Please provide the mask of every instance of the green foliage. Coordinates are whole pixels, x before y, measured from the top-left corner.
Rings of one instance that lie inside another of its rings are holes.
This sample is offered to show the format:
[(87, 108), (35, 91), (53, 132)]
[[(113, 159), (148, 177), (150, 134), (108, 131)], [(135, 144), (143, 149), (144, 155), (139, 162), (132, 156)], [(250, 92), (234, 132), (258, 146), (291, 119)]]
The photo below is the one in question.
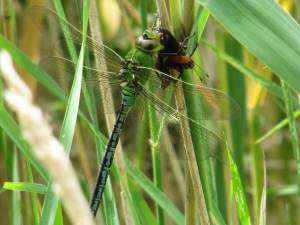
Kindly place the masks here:
[(231, 177), (231, 182), (233, 191), (233, 195), (235, 199), (237, 206), (240, 222), (241, 224), (246, 225), (250, 225), (251, 223), (250, 215), (249, 210), (247, 205), (247, 201), (246, 197), (245, 192), (243, 189), (243, 185), (242, 184), (240, 175), (238, 171), (238, 168), (234, 161), (230, 151), (232, 150), (228, 149), (227, 150), (228, 155)]
[(300, 91), (300, 81), (297, 75), (300, 71), (298, 60), (300, 52), (300, 42), (299, 38), (300, 32), (300, 25), (294, 20), (275, 3), (275, 2), (267, 0), (257, 1), (253, 0), (229, 1), (231, 2), (213, 0), (209, 1), (204, 0), (203, 3), (209, 9), (211, 13), (224, 27), (234, 37), (244, 46), (251, 51), (254, 55), (268, 66), (275, 74), (279, 76), (292, 87), (298, 91)]
[(46, 192), (47, 188), (45, 185), (34, 183), (15, 182), (14, 182), (5, 182), (3, 186), (4, 189), (11, 190), (21, 191), (30, 192), (36, 193), (43, 194)]

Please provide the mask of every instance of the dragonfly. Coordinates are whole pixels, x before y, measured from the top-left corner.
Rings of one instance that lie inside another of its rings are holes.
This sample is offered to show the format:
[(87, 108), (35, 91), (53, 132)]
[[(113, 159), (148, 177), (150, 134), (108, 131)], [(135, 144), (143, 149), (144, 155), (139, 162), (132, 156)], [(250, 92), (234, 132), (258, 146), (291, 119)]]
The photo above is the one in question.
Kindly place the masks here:
[[(170, 101), (166, 101), (161, 93), (169, 88), (174, 88), (179, 85), (186, 91), (195, 95), (206, 103), (203, 109), (208, 118), (212, 118), (211, 114), (217, 116), (213, 118), (227, 117), (228, 113), (223, 106), (232, 104), (232, 101), (227, 95), (220, 91), (198, 84), (194, 84), (182, 81), (179, 77), (175, 77), (168, 74), (170, 69), (174, 68), (180, 71), (193, 67), (193, 63), (191, 59), (185, 55), (184, 51), (169, 31), (155, 28), (151, 28), (144, 31), (136, 40), (136, 46), (123, 57), (109, 47), (94, 40), (88, 36), (87, 39), (87, 45), (94, 54), (102, 59), (100, 63), (102, 63), (107, 66), (107, 70), (98, 70), (92, 67), (84, 66), (84, 78), (86, 82), (91, 82), (108, 83), (119, 86), (121, 93), (121, 104), (117, 114), (115, 124), (111, 133), (102, 159), (91, 201), (90, 207), (94, 216), (96, 216), (101, 201), (112, 164), (116, 148), (128, 114), (136, 103), (138, 99), (142, 99), (160, 112), (165, 114), (169, 117), (174, 119), (183, 118), (200, 127), (206, 129), (207, 133), (211, 140), (220, 140), (220, 137), (213, 131), (206, 127), (202, 121), (196, 121), (188, 117), (171, 105)], [(56, 20), (56, 23), (68, 28), (70, 32), (65, 34), (65, 38), (70, 39), (76, 43), (81, 43), (82, 33), (74, 26), (64, 19), (59, 17), (55, 12), (50, 9), (43, 8), (44, 13), (51, 16), (52, 20)], [(47, 58), (55, 65), (70, 65), (75, 67), (75, 63), (71, 60), (57, 56)], [(150, 90), (148, 84), (155, 88)]]

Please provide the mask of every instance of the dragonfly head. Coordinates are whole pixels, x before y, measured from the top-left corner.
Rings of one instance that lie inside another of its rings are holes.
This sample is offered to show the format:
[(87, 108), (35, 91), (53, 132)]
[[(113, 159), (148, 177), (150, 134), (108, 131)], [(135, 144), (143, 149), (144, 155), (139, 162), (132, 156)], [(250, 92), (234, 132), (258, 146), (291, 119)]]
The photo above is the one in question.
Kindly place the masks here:
[(164, 48), (163, 44), (162, 46), (160, 40), (160, 35), (157, 31), (151, 30), (145, 30), (142, 35), (137, 38), (136, 45), (139, 50), (146, 52), (153, 53), (157, 53)]

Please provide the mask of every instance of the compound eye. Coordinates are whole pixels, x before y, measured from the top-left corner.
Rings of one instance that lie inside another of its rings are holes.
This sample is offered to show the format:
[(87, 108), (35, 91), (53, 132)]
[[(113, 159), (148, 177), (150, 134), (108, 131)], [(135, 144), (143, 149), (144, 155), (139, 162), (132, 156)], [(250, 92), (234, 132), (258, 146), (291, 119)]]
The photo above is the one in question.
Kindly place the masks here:
[(151, 41), (147, 41), (142, 43), (142, 47), (146, 50), (153, 50), (155, 47), (155, 43)]

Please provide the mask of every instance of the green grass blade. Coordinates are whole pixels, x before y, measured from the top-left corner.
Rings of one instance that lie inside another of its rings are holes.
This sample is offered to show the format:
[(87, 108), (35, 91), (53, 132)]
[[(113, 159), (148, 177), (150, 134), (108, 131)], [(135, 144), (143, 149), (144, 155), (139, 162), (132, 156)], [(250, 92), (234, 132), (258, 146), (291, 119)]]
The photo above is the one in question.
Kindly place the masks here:
[(36, 159), (32, 154), (30, 147), (27, 143), (23, 138), (21, 131), (14, 120), (10, 115), (5, 109), (5, 108), (0, 107), (0, 126), (6, 134), (10, 137), (17, 147), (17, 149), (19, 149), (26, 159), (28, 159), (30, 162), (37, 170), (43, 178), (47, 180), (48, 179), (48, 175), (43, 166)]
[(257, 73), (251, 68), (245, 65), (240, 61), (234, 58), (207, 42), (203, 40), (201, 42), (203, 43), (213, 51), (217, 56), (218, 57), (233, 67), (238, 71), (256, 81), (266, 88), (269, 92), (276, 96), (276, 97), (283, 98), (283, 95), (282, 90), (279, 85), (278, 85), (274, 82), (270, 80), (265, 79), (263, 76)]
[[(202, 155), (209, 155), (209, 145), (206, 138), (207, 136), (206, 130), (198, 126), (196, 126), (192, 123), (190, 123), (190, 133), (195, 151), (195, 153), (198, 169), (205, 198), (205, 202), (201, 203), (201, 204), (206, 206), (210, 218), (216, 221), (220, 224), (224, 224), (224, 220), (217, 206), (217, 193), (211, 161), (207, 160), (203, 161)], [(184, 95), (188, 117), (196, 121), (204, 121), (202, 109), (201, 104), (204, 104), (200, 100), (190, 93), (184, 93)], [(209, 14), (207, 10), (203, 9), (198, 17), (197, 24), (195, 24), (192, 32), (195, 32), (196, 39), (191, 39), (188, 44), (188, 49), (192, 50), (195, 44), (194, 42), (200, 39), (203, 33), (206, 24), (208, 20)], [(185, 70), (183, 74), (182, 79), (186, 82), (193, 83), (193, 75), (191, 71)], [(201, 65), (201, 62), (195, 62), (199, 65)]]
[(282, 87), (284, 95), (284, 100), (286, 108), (286, 112), (289, 125), (289, 127), (291, 138), (292, 149), (294, 157), (296, 163), (298, 183), (298, 195), (300, 195), (300, 153), (298, 136), (297, 131), (296, 123), (293, 112), (293, 106), (291, 97), (289, 89), (282, 79), (281, 81)]
[(275, 1), (265, 0), (248, 0), (230, 1), (208, 0), (200, 0), (199, 2), (209, 9), (211, 14), (222, 24), (225, 29), (254, 55), (267, 65), (275, 73), (287, 83), (296, 90), (300, 92), (300, 76), (296, 76), (300, 73), (300, 66), (299, 62), (300, 54), (300, 29), (299, 24), (279, 7)]
[(158, 188), (154, 186), (152, 182), (146, 177), (137, 169), (135, 167), (129, 160), (126, 160), (126, 165), (128, 172), (129, 176), (132, 177), (137, 184), (142, 187), (145, 192), (163, 209), (172, 219), (176, 224), (180, 225), (184, 224), (184, 217), (182, 214), (169, 200)]
[[(65, 151), (68, 153), (70, 152), (73, 139), (79, 106), (79, 102), (80, 98), (82, 77), (85, 45), (86, 41), (85, 41), (87, 33), (88, 19), (89, 1), (84, 1), (83, 16), (83, 37), (82, 44), (79, 57), (77, 62), (74, 79), (68, 101), (65, 115), (60, 133), (60, 141), (64, 147)], [(52, 216), (57, 210), (58, 198), (51, 189), (52, 183), (50, 181), (49, 186), (44, 203), (43, 208), (41, 219), (41, 225), (52, 225), (54, 221)], [(58, 15), (62, 17), (62, 8), (60, 1), (55, 1), (56, 6), (60, 10), (57, 12), (61, 14)]]
[(3, 186), (4, 189), (10, 190), (23, 191), (27, 192), (43, 194), (46, 192), (47, 188), (45, 185), (36, 183), (17, 182), (5, 182)]
[(142, 24), (141, 23), (142, 29), (143, 30), (145, 30), (147, 27), (147, 19), (148, 11), (147, 13), (148, 0), (143, 0), (145, 1), (141, 1), (140, 4), (140, 12)]
[[(33, 221), (33, 225), (38, 225), (40, 223), (40, 219), (39, 204), (38, 195), (35, 193), (31, 193), (31, 203), (32, 207)], [(30, 183), (34, 183), (34, 181), (32, 171), (31, 165), (28, 161), (27, 164), (27, 168), (29, 180)]]
[[(69, 38), (65, 38), (65, 39), (70, 56), (73, 62), (77, 62), (78, 58), (78, 56), (73, 42)], [(67, 21), (66, 18), (63, 7), (60, 1), (61, 0), (55, 0), (54, 2), (55, 8), (57, 12), (57, 13), (61, 19), (62, 20)], [(71, 37), (69, 27), (67, 27), (64, 23), (60, 23), (61, 26), (65, 37)]]
[(197, 22), (195, 22), (190, 35), (191, 39), (190, 37), (189, 45), (187, 47), (187, 52), (189, 55), (193, 54), (194, 49), (195, 49), (200, 41), (206, 25), (210, 14), (209, 15), (209, 11), (205, 8), (203, 8), (198, 14)]
[(236, 163), (235, 163), (230, 150), (227, 145), (227, 153), (229, 161), (229, 165), (231, 174), (231, 179), (233, 190), (233, 194), (236, 200), (236, 203), (238, 211), (240, 222), (240, 224), (245, 225), (250, 225), (251, 223), (249, 210), (247, 205), (247, 201), (243, 186), (241, 180)]
[(52, 182), (49, 182), (47, 191), (45, 197), (43, 205), (41, 217), (40, 222), (41, 225), (50, 225), (54, 224), (55, 218), (53, 215), (55, 215), (55, 213), (57, 210), (57, 206), (59, 203), (58, 197), (55, 195), (51, 188)]
[(11, 15), (11, 19), (9, 21), (9, 26), (12, 34), (11, 35), (10, 40), (16, 40), (14, 39), (18, 36), (16, 36), (17, 24), (16, 19), (17, 21), (16, 14), (14, 7), (14, 2), (13, 0), (9, 0), (7, 1), (8, 7), (9, 15)]
[[(255, 143), (256, 144), (258, 144), (262, 142), (268, 138), (272, 135), (277, 132), (284, 127), (289, 124), (289, 119), (287, 118), (285, 118), (268, 131), (267, 133), (258, 139)], [(293, 118), (294, 120), (298, 118), (300, 115), (300, 110), (299, 112), (298, 110), (293, 112)]]
[[(155, 108), (151, 106), (151, 104), (149, 101), (148, 106), (148, 114), (149, 124), (150, 134), (151, 148), (152, 170), (154, 183), (158, 189), (162, 190), (163, 186), (162, 181), (161, 160), (160, 151), (160, 134), (159, 130), (160, 130), (157, 116)], [(157, 221), (159, 225), (164, 225), (165, 223), (163, 210), (156, 203), (155, 208), (157, 219)], [(153, 83), (149, 82), (149, 90), (154, 90), (154, 88)], [(147, 27), (143, 27), (144, 30)]]
[(60, 140), (64, 147), (66, 152), (69, 153), (73, 139), (75, 128), (77, 117), (79, 106), (80, 95), (83, 70), (84, 53), (86, 41), (85, 39), (87, 34), (88, 19), (89, 1), (84, 1), (83, 18), (83, 37), (82, 44), (79, 57), (77, 63), (74, 79), (71, 90), (68, 102), (65, 116), (61, 130), (60, 136)]
[(169, 13), (170, 21), (172, 25), (173, 29), (175, 35), (180, 33), (181, 31), (182, 33), (182, 17), (181, 12), (182, 14), (181, 7), (181, 1), (179, 0), (174, 0), (170, 2), (169, 3)]
[(254, 144), (256, 140), (260, 133), (261, 125), (259, 118), (260, 115), (258, 110), (253, 110), (249, 115), (249, 131), (250, 129), (249, 136), (249, 140), (250, 146), (249, 144), (251, 155), (250, 153), (252, 163), (251, 172), (252, 176), (251, 177), (253, 188), (252, 193), (253, 191), (253, 203), (252, 207), (253, 215), (253, 219), (254, 223), (258, 223), (259, 221), (260, 208), (263, 189), (263, 172), (264, 174), (263, 167), (263, 156), (262, 151), (263, 153), (262, 147), (259, 145)]
[(63, 216), (62, 212), (63, 212), (62, 208), (61, 203), (59, 203), (57, 209), (55, 216), (55, 218), (54, 225), (62, 225), (64, 224), (63, 220)]
[[(239, 170), (239, 173), (243, 179), (245, 175), (243, 158), (244, 152), (244, 143), (245, 133), (244, 133), (246, 126), (246, 90), (245, 77), (231, 65), (227, 65), (227, 80), (228, 92), (229, 96), (233, 98), (238, 104), (241, 110), (240, 116), (239, 114), (237, 119), (234, 116), (230, 118), (231, 133), (234, 156), (236, 162)], [(225, 45), (226, 51), (235, 58), (242, 61), (243, 55), (242, 48), (240, 44), (235, 41), (232, 37), (226, 36), (225, 39)]]
[(82, 48), (79, 57), (73, 82), (68, 102), (66, 110), (65, 116), (61, 130), (60, 136), (60, 140), (64, 147), (66, 152), (69, 153), (70, 151), (73, 139), (77, 117), (79, 106), (80, 94), (81, 90), (82, 74), (83, 67), (84, 51), (84, 45), (82, 45)]
[(285, 185), (286, 186), (276, 187), (272, 187), (268, 189), (267, 194), (270, 197), (281, 197), (290, 196), (290, 197), (294, 196), (298, 194), (298, 182), (297, 184)]
[(200, 40), (204, 31), (206, 24), (210, 15), (209, 11), (205, 8), (204, 7), (201, 11), (200, 15), (198, 19), (197, 23), (195, 23), (197, 27), (197, 42), (199, 43)]
[[(21, 204), (21, 195), (19, 192), (15, 191), (13, 191), (11, 200), (12, 202), (12, 224), (14, 225), (18, 225), (22, 223), (22, 219)], [(19, 180), (18, 161), (17, 155), (17, 151), (15, 150), (13, 151), (12, 172), (12, 179), (14, 182), (18, 182)]]
[(53, 94), (61, 99), (65, 98), (61, 89), (55, 81), (42, 70), (35, 64), (22, 52), (11, 42), (6, 39), (5, 37), (0, 34), (0, 48), (2, 48), (8, 51), (14, 60), (15, 63), (31, 75)]
[(137, 186), (133, 180), (134, 179), (129, 179), (129, 186), (132, 198), (133, 203), (135, 207), (136, 212), (140, 222), (140, 224), (147, 225), (158, 225), (157, 220), (152, 211), (145, 200), (143, 194), (142, 190)]
[(262, 225), (266, 225), (266, 221), (267, 217), (266, 218), (267, 210), (267, 173), (266, 171), (265, 156), (263, 152), (263, 188), (261, 196), (260, 207), (259, 224)]
[[(158, 188), (162, 191), (162, 181), (160, 159), (160, 152), (159, 143), (160, 139), (159, 128), (158, 120), (156, 112), (156, 110), (150, 104), (149, 102), (148, 106), (148, 110), (149, 126), (150, 130), (151, 150), (152, 164), (153, 170), (152, 168), (153, 175), (153, 179), (156, 186)], [(164, 214), (161, 208), (157, 205), (156, 206), (156, 213), (158, 221), (158, 224), (163, 225), (164, 223)], [(150, 88), (149, 88), (151, 91), (151, 83), (149, 84)]]

